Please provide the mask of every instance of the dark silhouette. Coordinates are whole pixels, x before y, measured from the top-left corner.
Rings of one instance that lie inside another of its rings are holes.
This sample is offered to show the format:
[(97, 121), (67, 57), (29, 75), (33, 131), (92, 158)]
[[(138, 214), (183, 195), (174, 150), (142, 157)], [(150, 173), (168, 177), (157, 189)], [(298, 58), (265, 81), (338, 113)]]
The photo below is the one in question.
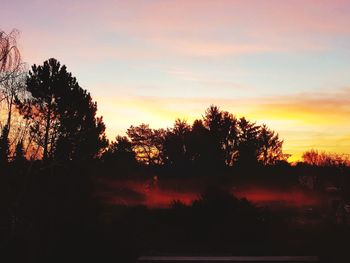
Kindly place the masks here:
[(185, 121), (177, 119), (174, 124), (173, 128), (167, 129), (164, 140), (163, 152), (164, 156), (164, 163), (174, 168), (185, 168), (186, 165), (189, 165), (192, 157), (189, 151), (189, 144), (191, 129), (190, 125)]
[(163, 151), (163, 145), (165, 130), (161, 129), (157, 130), (156, 129), (152, 129), (146, 124), (142, 124), (138, 126), (131, 126), (127, 131), (128, 136), (131, 140), (133, 148), (136, 154), (137, 159), (143, 163), (150, 165), (159, 165), (163, 163), (162, 155)]
[(103, 164), (107, 174), (113, 174), (118, 173), (118, 176), (122, 177), (130, 174), (138, 164), (137, 163), (135, 152), (133, 150), (132, 144), (130, 140), (126, 136), (122, 137), (123, 136), (117, 136), (115, 141), (112, 141), (109, 145), (107, 149), (103, 154), (101, 160)]
[(283, 140), (280, 140), (278, 134), (271, 130), (265, 125), (260, 126), (259, 136), (258, 134), (259, 147), (258, 158), (264, 165), (275, 164), (280, 161), (285, 161), (288, 159), (289, 155), (283, 153), (282, 150)]
[(164, 165), (174, 169), (186, 170), (186, 168), (193, 167), (213, 172), (213, 171), (227, 167), (232, 167), (236, 165), (244, 167), (252, 167), (256, 166), (260, 163), (265, 166), (270, 165), (274, 165), (281, 161), (285, 161), (290, 157), (282, 152), (283, 141), (279, 139), (278, 134), (271, 130), (265, 125), (259, 126), (243, 118), (238, 120), (233, 115), (228, 112), (222, 111), (216, 106), (211, 105), (206, 111), (203, 120), (195, 120), (192, 127), (184, 121), (176, 120), (173, 128), (155, 130), (144, 124), (137, 126), (131, 126), (127, 132), (136, 155), (136, 159), (142, 163), (148, 165)]
[(13, 159), (13, 163), (15, 166), (19, 166), (19, 167), (23, 165), (26, 161), (25, 154), (24, 155), (23, 141), (19, 141), (16, 145), (15, 151)]
[(97, 104), (93, 102), (89, 93), (81, 88), (75, 78), (66, 70), (66, 66), (61, 66), (57, 60), (51, 58), (41, 66), (33, 65), (26, 81), (26, 88), (31, 96), (22, 101), (17, 100), (18, 107), (24, 118), (30, 121), (30, 132), (38, 147), (43, 149), (42, 156), (43, 160), (54, 159), (64, 159), (68, 160), (79, 159), (90, 159), (95, 157), (99, 154), (101, 149), (107, 146), (107, 142), (104, 134), (105, 126), (101, 118), (96, 118)]
[(3, 167), (7, 166), (10, 149), (8, 137), (8, 127), (9, 126), (5, 125), (2, 130), (0, 138), (0, 165)]
[(311, 165), (315, 166), (332, 167), (344, 167), (348, 166), (350, 162), (348, 157), (344, 155), (332, 153), (320, 152), (316, 150), (312, 149), (309, 151), (307, 151), (303, 153), (302, 157), (304, 162)]
[[(20, 58), (13, 35), (7, 35), (0, 31), (0, 85), (9, 84), (8, 89), (0, 91), (8, 99), (5, 124), (1, 124), (0, 151), (0, 259), (6, 262), (60, 262), (65, 261), (134, 262), (140, 254), (164, 253), (258, 255), (298, 255), (313, 254), (323, 256), (339, 259), (346, 254), (350, 233), (350, 170), (348, 157), (341, 155), (324, 153), (312, 150), (303, 154), (303, 161), (293, 165), (287, 162), (289, 155), (283, 152), (283, 142), (275, 131), (244, 118), (238, 118), (214, 105), (205, 110), (203, 117), (191, 123), (178, 119), (170, 129), (153, 129), (147, 124), (132, 126), (127, 130), (127, 136), (117, 136), (114, 141), (108, 142), (102, 117), (97, 117), (97, 106), (89, 92), (80, 87), (76, 79), (55, 59), (49, 59), (39, 66), (34, 65), (24, 79), (22, 70), (18, 69)], [(11, 120), (16, 111), (13, 102), (17, 107), (22, 121), (20, 125)], [(3, 77), (5, 68), (17, 73), (16, 78)], [(285, 198), (297, 200), (289, 205)]]

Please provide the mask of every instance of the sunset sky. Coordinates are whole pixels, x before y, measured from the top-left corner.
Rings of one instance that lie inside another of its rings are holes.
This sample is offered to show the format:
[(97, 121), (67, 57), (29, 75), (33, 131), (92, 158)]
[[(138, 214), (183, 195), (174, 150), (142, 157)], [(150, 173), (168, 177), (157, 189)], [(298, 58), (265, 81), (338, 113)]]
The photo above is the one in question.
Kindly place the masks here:
[(201, 116), (210, 104), (215, 104), (239, 117), (244, 115), (260, 124), (265, 123), (280, 134), (285, 141), (284, 151), (293, 155), (291, 161), (298, 159), (303, 151), (313, 148), (340, 153), (350, 153), (350, 0), (251, 1), (247, 0), (209, 1), (204, 0), (164, 1), (60, 0), (55, 1), (39, 0), (2, 0), (0, 11), (0, 29), (8, 31), (16, 27), (21, 33), (18, 42), (24, 60), (28, 65), (39, 64), (51, 57), (55, 57), (76, 76), (81, 86), (91, 92), (94, 99), (98, 101), (99, 113), (104, 116), (108, 137), (112, 139), (118, 134), (123, 134), (131, 124), (149, 123), (154, 128), (171, 126), (176, 117), (185, 118), (190, 122)]

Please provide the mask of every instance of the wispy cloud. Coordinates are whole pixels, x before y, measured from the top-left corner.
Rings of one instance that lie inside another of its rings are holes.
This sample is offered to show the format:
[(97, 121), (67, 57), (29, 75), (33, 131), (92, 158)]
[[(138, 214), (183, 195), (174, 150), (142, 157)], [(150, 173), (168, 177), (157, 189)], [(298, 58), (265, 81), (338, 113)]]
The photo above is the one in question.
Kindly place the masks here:
[[(149, 123), (156, 128), (170, 126), (176, 117), (186, 118), (190, 121), (200, 117), (206, 107), (213, 103), (240, 116), (244, 115), (260, 123), (265, 122), (280, 133), (286, 142), (286, 149), (298, 156), (302, 150), (316, 146), (341, 152), (348, 151), (350, 128), (347, 122), (350, 111), (349, 90), (339, 88), (350, 85), (350, 54), (349, 50), (350, 28), (350, 2), (346, 0), (265, 0), (183, 0), (165, 1), (161, 0), (127, 1), (101, 0), (52, 1), (38, 0), (33, 1), (3, 0), (1, 16), (3, 29), (19, 28), (22, 33), (19, 42), (23, 57), (28, 64), (39, 63), (50, 57), (55, 57), (65, 64), (82, 85), (90, 91), (99, 104), (100, 113), (104, 115), (110, 137), (123, 133), (130, 124)], [(333, 91), (319, 91), (327, 86), (334, 87)]]

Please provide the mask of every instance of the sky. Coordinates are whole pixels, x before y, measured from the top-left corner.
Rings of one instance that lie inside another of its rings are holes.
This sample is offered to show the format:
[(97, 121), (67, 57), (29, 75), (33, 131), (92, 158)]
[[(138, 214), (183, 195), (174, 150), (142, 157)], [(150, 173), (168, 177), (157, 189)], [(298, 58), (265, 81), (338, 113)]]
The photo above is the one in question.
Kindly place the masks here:
[(0, 29), (8, 31), (16, 27), (20, 32), (18, 43), (23, 59), (28, 65), (39, 64), (51, 57), (58, 59), (78, 80), (81, 86), (89, 91), (98, 104), (99, 114), (103, 116), (109, 138), (113, 139), (117, 134), (124, 135), (128, 126), (148, 123), (152, 128), (171, 127), (176, 117), (191, 121), (202, 116), (206, 108), (212, 104), (231, 112), (238, 117), (244, 116), (260, 124), (264, 123), (279, 133), (284, 140), (284, 151), (292, 155), (290, 161), (299, 160), (302, 152), (311, 149), (350, 154), (350, 1), (342, 0), (226, 0), (171, 0), (118, 1), (106, 0), (93, 1), (85, 0), (2, 0), (0, 12)]

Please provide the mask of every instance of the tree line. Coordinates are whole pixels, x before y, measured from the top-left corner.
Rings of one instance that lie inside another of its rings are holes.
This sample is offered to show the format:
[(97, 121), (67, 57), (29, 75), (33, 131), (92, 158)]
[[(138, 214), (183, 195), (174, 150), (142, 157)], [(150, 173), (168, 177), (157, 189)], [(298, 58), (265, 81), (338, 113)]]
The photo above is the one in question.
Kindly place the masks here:
[(202, 119), (197, 119), (190, 125), (184, 120), (177, 119), (172, 128), (162, 129), (153, 129), (147, 124), (141, 124), (137, 126), (131, 126), (127, 131), (127, 136), (117, 138), (108, 148), (104, 156), (108, 158), (122, 156), (128, 156), (148, 165), (165, 165), (173, 167), (185, 167), (189, 165), (197, 165), (200, 167), (205, 167), (209, 166), (214, 167), (232, 166), (236, 164), (245, 165), (253, 165), (259, 163), (266, 165), (273, 165), (279, 162), (287, 160), (288, 155), (284, 154), (282, 150), (283, 140), (280, 139), (277, 133), (271, 130), (265, 125), (259, 125), (244, 118), (237, 118), (227, 111), (222, 111), (219, 107), (212, 105), (206, 110)]
[[(1, 85), (1, 93), (3, 97), (10, 105), (7, 109), (8, 117), (2, 126), (0, 151), (2, 161), (6, 163), (11, 158), (21, 158), (25, 156), (31, 159), (54, 160), (66, 160), (89, 159), (97, 157), (101, 150), (108, 145), (104, 134), (105, 126), (101, 118), (96, 116), (97, 106), (88, 92), (80, 87), (76, 79), (54, 58), (45, 61), (42, 66), (33, 65), (24, 78), (20, 75), (22, 82), (15, 76), (10, 76), (8, 80), (17, 79), (10, 85)], [(11, 115), (17, 115), (22, 121), (14, 127)], [(21, 131), (19, 138), (10, 137), (13, 128)], [(11, 147), (16, 139), (15, 151), (11, 154)]]
[(118, 136), (115, 141), (109, 143), (105, 135), (105, 125), (102, 118), (97, 116), (97, 103), (93, 101), (90, 93), (81, 87), (75, 77), (60, 62), (53, 58), (46, 61), (41, 65), (34, 64), (28, 71), (22, 62), (16, 43), (17, 30), (7, 34), (1, 31), (0, 38), (1, 49), (0, 64), (1, 76), (0, 89), (2, 111), (6, 117), (1, 123), (0, 154), (3, 163), (24, 158), (57, 161), (84, 160), (102, 157), (106, 159), (115, 158), (134, 159), (143, 164), (181, 166), (191, 163), (202, 165), (208, 164), (232, 166), (235, 162), (261, 162), (266, 165), (285, 160), (287, 156), (282, 152), (283, 141), (279, 139), (278, 134), (271, 130), (265, 125), (260, 126), (243, 118), (238, 119), (230, 113), (221, 110), (216, 106), (211, 106), (207, 109), (203, 118), (196, 120), (191, 125), (183, 120), (176, 120), (172, 128), (164, 129), (152, 129), (146, 124), (130, 127), (127, 131), (127, 136)]
[[(7, 110), (7, 118), (2, 128), (0, 149), (3, 162), (9, 161), (11, 156), (15, 159), (21, 158), (25, 155), (30, 158), (57, 161), (101, 158), (131, 158), (148, 165), (171, 165), (178, 166), (194, 163), (202, 165), (208, 164), (232, 166), (236, 162), (247, 163), (260, 162), (267, 165), (286, 160), (287, 156), (282, 151), (283, 141), (279, 139), (278, 134), (271, 130), (265, 125), (258, 125), (243, 118), (238, 119), (229, 112), (220, 110), (217, 106), (212, 105), (205, 112), (203, 119), (195, 120), (192, 125), (183, 120), (177, 119), (172, 128), (162, 129), (151, 129), (148, 124), (132, 126), (127, 130), (127, 136), (119, 136), (109, 144), (105, 134), (105, 126), (102, 117), (96, 117), (97, 105), (92, 98), (89, 92), (82, 88), (66, 67), (52, 57), (41, 65), (33, 65), (26, 76), (18, 75), (7, 78), (16, 80), (10, 85), (2, 84), (2, 95), (9, 103)], [(21, 138), (17, 140), (15, 150), (11, 153), (10, 131), (14, 129), (12, 119), (13, 114), (20, 116), (25, 125), (15, 127), (19, 129), (23, 129)]]
[[(172, 128), (152, 129), (148, 124), (132, 125), (126, 132), (127, 136), (117, 136), (114, 141), (108, 142), (105, 133), (106, 128), (102, 117), (97, 116), (97, 104), (92, 98), (90, 93), (80, 86), (76, 78), (68, 71), (67, 67), (54, 58), (44, 61), (42, 65), (32, 65), (29, 71), (22, 61), (16, 42), (18, 32), (14, 30), (8, 34), (0, 30), (0, 123), (1, 127), (0, 146), (0, 160), (2, 164), (31, 160), (56, 161), (60, 162), (69, 161), (98, 159), (104, 162), (118, 163), (122, 165), (133, 165), (166, 166), (176, 168), (190, 166), (206, 168), (210, 166), (214, 168), (235, 166), (274, 165), (286, 161), (290, 155), (283, 153), (283, 141), (276, 132), (264, 125), (259, 125), (248, 120), (244, 117), (238, 118), (214, 105), (207, 108), (201, 119), (197, 119), (192, 123), (177, 118)], [(329, 156), (309, 151), (303, 155), (304, 162), (318, 165), (320, 159), (330, 164), (343, 162), (339, 156)]]

